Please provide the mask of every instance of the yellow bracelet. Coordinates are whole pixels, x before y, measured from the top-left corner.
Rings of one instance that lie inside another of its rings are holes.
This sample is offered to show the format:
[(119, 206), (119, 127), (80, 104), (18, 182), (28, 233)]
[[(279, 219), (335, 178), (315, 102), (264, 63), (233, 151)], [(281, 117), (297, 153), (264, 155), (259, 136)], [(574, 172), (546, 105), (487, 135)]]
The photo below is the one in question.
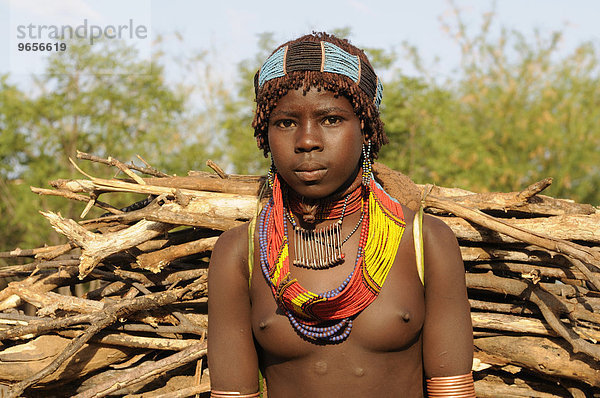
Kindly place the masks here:
[(454, 376), (438, 377), (433, 377), (426, 380), (428, 398), (452, 397), (455, 398), (476, 398), (472, 373), (471, 371), (467, 374)]

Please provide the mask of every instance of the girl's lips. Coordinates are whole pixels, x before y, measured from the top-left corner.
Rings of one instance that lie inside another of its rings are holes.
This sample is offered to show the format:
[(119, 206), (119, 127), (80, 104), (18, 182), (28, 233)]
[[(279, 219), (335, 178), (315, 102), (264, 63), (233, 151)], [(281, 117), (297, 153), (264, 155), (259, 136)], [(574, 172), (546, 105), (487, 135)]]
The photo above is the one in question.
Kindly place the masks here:
[(294, 171), (295, 174), (299, 180), (306, 182), (312, 182), (317, 181), (323, 178), (325, 175), (327, 171), (326, 169), (318, 169), (314, 170), (298, 170)]

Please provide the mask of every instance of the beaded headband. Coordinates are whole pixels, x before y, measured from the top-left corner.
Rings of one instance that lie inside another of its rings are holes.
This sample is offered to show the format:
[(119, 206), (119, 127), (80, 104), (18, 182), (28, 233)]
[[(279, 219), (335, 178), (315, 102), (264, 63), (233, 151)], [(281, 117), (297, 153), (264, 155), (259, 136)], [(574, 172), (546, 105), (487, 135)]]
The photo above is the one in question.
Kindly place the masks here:
[(382, 99), (383, 85), (370, 65), (361, 61), (360, 57), (351, 54), (332, 43), (326, 41), (314, 42), (305, 41), (289, 44), (279, 49), (268, 58), (255, 76), (254, 83), (256, 93), (267, 81), (284, 76), (289, 72), (300, 71), (310, 71), (336, 73), (346, 76), (353, 80), (368, 97), (372, 98), (378, 109)]

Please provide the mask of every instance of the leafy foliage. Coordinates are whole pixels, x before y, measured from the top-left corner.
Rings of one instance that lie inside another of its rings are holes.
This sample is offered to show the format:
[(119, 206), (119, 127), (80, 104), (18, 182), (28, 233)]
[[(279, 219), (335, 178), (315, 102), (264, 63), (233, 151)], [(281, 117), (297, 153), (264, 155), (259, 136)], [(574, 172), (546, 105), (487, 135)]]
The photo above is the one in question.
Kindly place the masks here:
[[(161, 66), (157, 64), (148, 65), (137, 60), (132, 48), (104, 45), (90, 46), (73, 41), (69, 46), (69, 58), (57, 53), (49, 58), (46, 75), (34, 81), (34, 94), (23, 93), (3, 80), (0, 89), (0, 122), (2, 126), (0, 161), (2, 211), (11, 217), (1, 217), (0, 224), (2, 247), (13, 247), (17, 244), (33, 245), (43, 241), (56, 241), (55, 235), (50, 239), (48, 226), (36, 210), (51, 208), (60, 211), (66, 216), (76, 218), (83, 208), (56, 198), (37, 197), (29, 191), (29, 186), (45, 186), (48, 181), (57, 178), (77, 178), (78, 174), (70, 163), (69, 158), (75, 159), (77, 150), (104, 156), (113, 156), (124, 159), (132, 159), (136, 153), (142, 154), (156, 167), (165, 167), (172, 158), (178, 155), (185, 143), (178, 139), (180, 116), (184, 108), (184, 98), (175, 92), (165, 83)], [(92, 172), (100, 170), (92, 165), (87, 166)]]
[[(597, 49), (590, 43), (581, 44), (572, 54), (561, 56), (558, 45), (562, 34), (555, 32), (547, 39), (536, 33), (531, 43), (520, 32), (503, 30), (495, 39), (490, 32), (493, 13), (486, 14), (480, 32), (473, 37), (469, 37), (457, 11), (456, 32), (447, 25), (450, 36), (455, 37), (462, 54), (460, 73), (457, 80), (440, 83), (430, 78), (409, 78), (397, 74), (394, 80), (386, 83), (384, 114), (388, 134), (393, 143), (383, 154), (382, 159), (391, 166), (404, 170), (419, 182), (461, 187), (477, 191), (517, 191), (536, 181), (549, 176), (555, 178), (549, 194), (588, 203), (600, 203), (598, 191), (600, 180), (600, 134), (598, 102), (600, 98), (600, 81)], [(415, 67), (423, 67), (417, 54), (413, 53)], [(422, 69), (422, 76), (431, 76), (429, 72)]]
[(251, 173), (258, 173), (263, 174), (269, 165), (268, 160), (262, 157), (262, 153), (258, 150), (251, 125), (253, 119), (254, 99), (254, 75), (275, 46), (275, 41), (272, 33), (265, 33), (259, 36), (258, 43), (259, 51), (253, 59), (240, 62), (238, 66), (237, 92), (222, 101), (222, 119), (219, 126), (225, 132), (226, 143), (224, 161), (232, 167), (236, 172), (244, 174)]

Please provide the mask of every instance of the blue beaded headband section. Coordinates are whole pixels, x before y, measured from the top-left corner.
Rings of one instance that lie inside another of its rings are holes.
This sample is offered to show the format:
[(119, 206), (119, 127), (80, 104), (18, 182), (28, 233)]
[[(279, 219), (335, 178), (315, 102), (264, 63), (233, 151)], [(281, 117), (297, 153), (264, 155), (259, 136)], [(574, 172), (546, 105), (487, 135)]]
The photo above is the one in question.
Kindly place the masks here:
[(383, 86), (371, 66), (361, 61), (360, 57), (351, 54), (332, 43), (325, 41), (318, 42), (300, 42), (290, 44), (279, 49), (267, 59), (256, 75), (254, 84), (256, 93), (267, 81), (284, 76), (289, 72), (300, 71), (313, 71), (335, 73), (347, 76), (354, 81), (367, 96), (372, 98), (378, 109), (382, 99)]

